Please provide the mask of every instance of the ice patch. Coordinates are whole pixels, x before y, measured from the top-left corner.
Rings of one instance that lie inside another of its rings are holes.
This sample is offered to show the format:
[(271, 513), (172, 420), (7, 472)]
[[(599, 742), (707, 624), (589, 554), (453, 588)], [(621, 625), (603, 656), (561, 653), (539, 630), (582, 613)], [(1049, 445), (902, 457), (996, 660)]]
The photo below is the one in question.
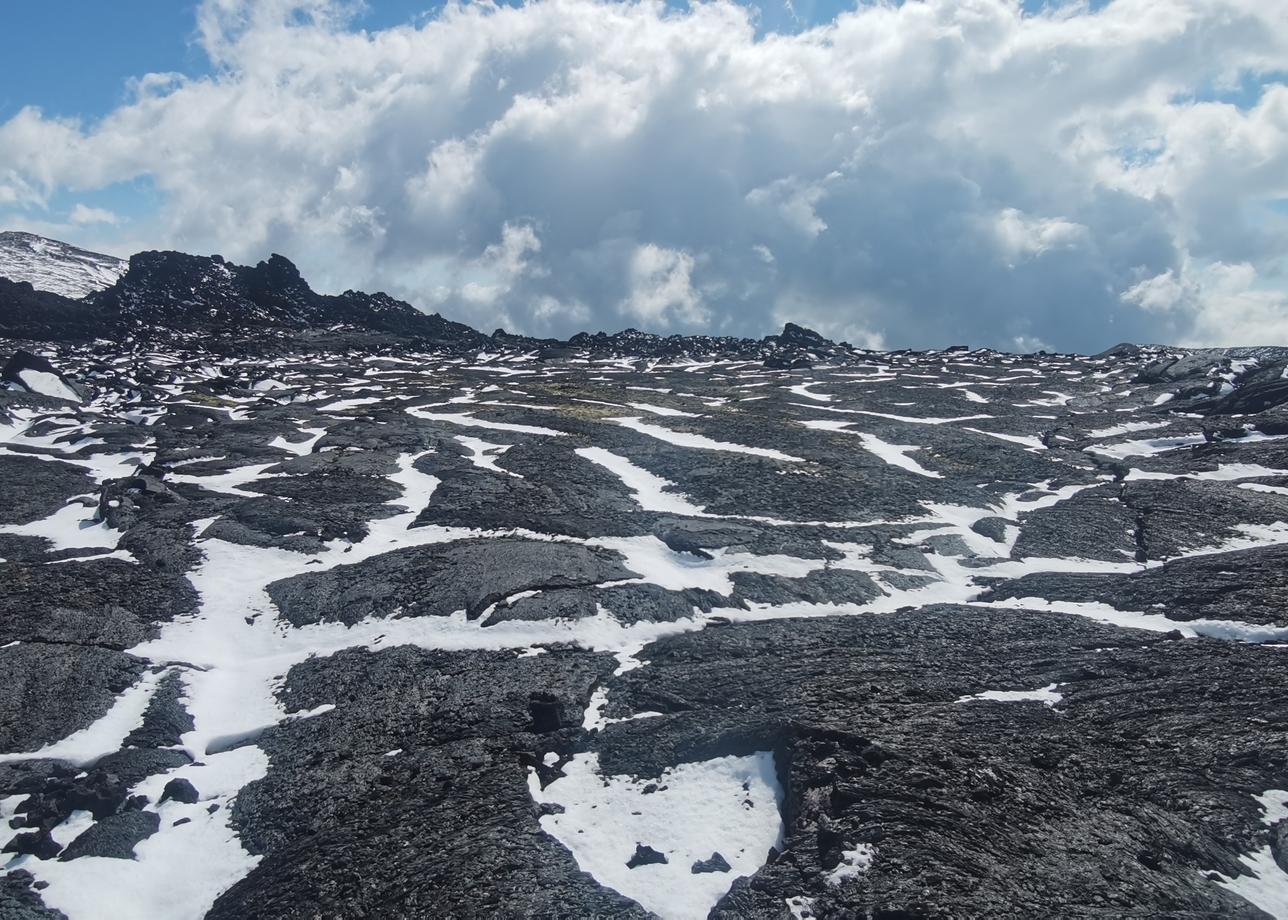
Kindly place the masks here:
[(642, 417), (609, 418), (609, 421), (677, 446), (705, 450), (743, 453), (788, 462), (805, 462), (801, 459), (773, 449), (747, 446), (728, 442), (717, 441), (704, 436), (687, 432), (681, 432), (644, 422)]
[[(177, 777), (189, 778), (203, 798), (191, 805), (170, 801), (155, 806), (161, 818), (159, 832), (135, 845), (133, 860), (86, 856), (69, 862), (23, 858), (20, 865), (49, 886), (40, 894), (47, 905), (74, 920), (157, 920), (201, 920), (218, 897), (259, 863), (263, 857), (246, 852), (231, 825), (231, 801), (241, 787), (267, 774), (268, 758), (256, 747), (247, 747), (203, 758), (204, 766), (190, 765), (146, 779), (132, 790), (158, 802), (165, 782)], [(212, 812), (208, 809), (214, 804), (221, 806)]]
[(1052, 601), (1043, 598), (1025, 597), (986, 602), (974, 600), (973, 606), (1004, 608), (1038, 613), (1047, 612), (1080, 616), (1110, 625), (1159, 632), (1178, 631), (1183, 637), (1192, 638), (1198, 636), (1251, 643), (1279, 642), (1288, 640), (1288, 627), (1265, 626), (1227, 620), (1196, 619), (1184, 621), (1174, 620), (1164, 615), (1118, 610), (1104, 603)]
[(1055, 691), (1059, 684), (1053, 683), (1039, 689), (1030, 691), (1007, 691), (991, 690), (957, 698), (956, 703), (966, 703), (974, 701), (1019, 702), (1033, 701), (1042, 703), (1048, 707), (1053, 707), (1063, 699), (1063, 695)]
[(1288, 476), (1288, 470), (1269, 468), (1258, 464), (1238, 463), (1218, 464), (1216, 470), (1180, 473), (1156, 472), (1131, 469), (1125, 477), (1125, 481), (1183, 479), (1217, 481), (1234, 481), (1242, 479), (1268, 477), (1279, 477)]
[(319, 411), (334, 413), (343, 413), (355, 408), (378, 403), (385, 401), (387, 397), (361, 397), (338, 401), (319, 407)]
[(67, 400), (77, 403), (82, 403), (81, 397), (67, 385), (55, 374), (48, 372), (27, 369), (19, 372), (17, 376), (24, 386), (31, 392), (55, 398)]
[(97, 508), (82, 504), (76, 498), (46, 518), (20, 525), (0, 525), (0, 533), (37, 537), (50, 541), (52, 551), (75, 549), (115, 549), (122, 535), (120, 531), (115, 530), (99, 519)]
[(834, 869), (827, 873), (827, 880), (831, 885), (839, 886), (849, 879), (862, 875), (870, 869), (875, 860), (877, 853), (877, 848), (870, 844), (860, 844), (842, 852), (840, 861)]
[(143, 715), (164, 672), (146, 672), (130, 687), (118, 695), (108, 712), (90, 725), (36, 751), (0, 754), (0, 763), (46, 758), (64, 760), (84, 766), (118, 750), (127, 735), (142, 724)]
[(268, 446), (284, 450), (299, 456), (304, 456), (310, 454), (316, 444), (327, 431), (327, 428), (303, 428), (299, 430), (307, 436), (304, 441), (288, 441), (284, 436), (278, 435)]
[(1204, 435), (1187, 435), (1164, 438), (1137, 440), (1130, 440), (1115, 444), (1101, 444), (1088, 446), (1085, 450), (1113, 459), (1123, 459), (1135, 456), (1147, 456), (1206, 443)]
[(848, 426), (853, 423), (820, 420), (808, 420), (801, 423), (812, 429), (840, 432), (857, 436), (865, 449), (888, 464), (928, 478), (943, 478), (939, 472), (927, 469), (908, 456), (908, 452), (924, 449), (917, 445), (900, 445), (889, 443), (871, 434), (849, 430)]
[(665, 417), (682, 417), (695, 418), (700, 417), (698, 414), (672, 408), (659, 406), (647, 403), (632, 402), (625, 404), (630, 408)]
[(167, 478), (172, 482), (195, 484), (208, 490), (244, 497), (264, 497), (261, 493), (246, 490), (242, 487), (258, 480), (265, 471), (278, 464), (275, 462), (242, 466), (220, 473), (206, 475), (178, 474), (171, 473)]
[(1167, 427), (1173, 423), (1169, 421), (1161, 421), (1157, 422), (1131, 422), (1105, 428), (1097, 429), (1087, 432), (1088, 436), (1094, 438), (1104, 438), (1118, 436), (1144, 430), (1149, 430)]
[(813, 920), (816, 916), (814, 909), (815, 899), (802, 895), (785, 898), (785, 903), (791, 915), (794, 920)]
[(497, 466), (496, 460), (502, 454), (509, 450), (512, 445), (502, 445), (494, 444), (472, 437), (459, 435), (454, 438), (472, 453), (469, 459), (475, 467), (496, 473), (513, 476), (518, 479), (523, 477)]
[(619, 478), (631, 491), (636, 502), (646, 511), (692, 516), (702, 516), (706, 513), (703, 508), (692, 504), (688, 499), (675, 491), (672, 483), (637, 466), (625, 458), (600, 448), (594, 447), (576, 449), (577, 454), (607, 469)]
[(872, 411), (803, 404), (792, 404), (800, 407), (839, 413), (863, 415), (914, 424), (937, 425), (994, 418), (992, 415), (978, 414), (956, 417), (912, 417)]
[(472, 427), (511, 432), (550, 436), (563, 436), (567, 433), (543, 427), (490, 421), (473, 416), (467, 413), (436, 413), (413, 407), (409, 407), (405, 410), (414, 417), (429, 421), (442, 422), (463, 427)]
[[(605, 885), (634, 900), (664, 920), (700, 920), (725, 895), (737, 878), (753, 874), (766, 862), (771, 848), (781, 844), (783, 827), (780, 811), (783, 795), (770, 751), (742, 757), (727, 757), (677, 765), (653, 780), (601, 773), (597, 754), (577, 754), (563, 766), (564, 775), (542, 788), (534, 770), (529, 774), (529, 788), (535, 802), (562, 805), (563, 813), (542, 816), (541, 827), (571, 851), (580, 868)], [(639, 844), (664, 854), (666, 862), (627, 867)], [(692, 873), (693, 863), (710, 858), (718, 852), (730, 866), (729, 872)]]
[(808, 388), (816, 384), (809, 383), (805, 383), (787, 387), (786, 389), (798, 396), (821, 402), (829, 402), (833, 401), (833, 396), (823, 393), (817, 393), (813, 392)]
[(963, 426), (962, 430), (1017, 444), (1030, 449), (1041, 450), (1046, 449), (1046, 445), (1038, 438), (1034, 436), (1018, 435), (989, 431), (971, 427)]
[(1264, 493), (1269, 494), (1288, 495), (1288, 487), (1284, 487), (1258, 483), (1242, 483), (1237, 487), (1244, 490)]
[[(1252, 853), (1241, 856), (1240, 860), (1251, 874), (1239, 875), (1229, 880), (1218, 875), (1218, 884), (1237, 895), (1278, 920), (1288, 920), (1288, 874), (1275, 862), (1270, 846), (1265, 846)], [(1269, 827), (1288, 818), (1288, 790), (1272, 789), (1256, 797), (1263, 811), (1263, 823)]]

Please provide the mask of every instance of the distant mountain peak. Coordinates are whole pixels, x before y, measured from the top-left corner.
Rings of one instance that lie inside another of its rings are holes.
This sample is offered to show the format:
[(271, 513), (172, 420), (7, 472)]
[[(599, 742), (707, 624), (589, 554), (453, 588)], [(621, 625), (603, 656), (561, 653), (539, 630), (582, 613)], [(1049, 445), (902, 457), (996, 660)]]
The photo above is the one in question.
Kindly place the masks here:
[(36, 289), (73, 299), (79, 299), (110, 286), (124, 273), (128, 264), (124, 259), (79, 248), (66, 243), (23, 231), (2, 231), (0, 235), (0, 278), (29, 283)]

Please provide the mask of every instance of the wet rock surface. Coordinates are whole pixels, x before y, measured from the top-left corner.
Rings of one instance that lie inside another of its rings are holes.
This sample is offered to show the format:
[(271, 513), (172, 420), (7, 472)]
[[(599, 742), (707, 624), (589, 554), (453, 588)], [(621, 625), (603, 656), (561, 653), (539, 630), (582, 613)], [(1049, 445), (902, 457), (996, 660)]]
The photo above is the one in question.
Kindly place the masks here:
[[(4, 358), (20, 349), (49, 363), (84, 403), (10, 387), (0, 398), (0, 870), (0, 916), (102, 916), (101, 859), (138, 916), (287, 917), (1188, 917), (1273, 915), (1266, 890), (1288, 890), (1281, 804), (1288, 796), (1288, 423), (1284, 349), (1182, 350), (1125, 345), (1094, 357), (962, 350), (880, 353), (850, 349), (794, 325), (760, 341), (596, 333), (557, 343), (465, 330), (378, 295), (317, 296), (280, 257), (253, 267), (156, 252), (136, 257), (115, 285), (79, 302), (0, 282)], [(199, 306), (176, 316), (180, 289)]]

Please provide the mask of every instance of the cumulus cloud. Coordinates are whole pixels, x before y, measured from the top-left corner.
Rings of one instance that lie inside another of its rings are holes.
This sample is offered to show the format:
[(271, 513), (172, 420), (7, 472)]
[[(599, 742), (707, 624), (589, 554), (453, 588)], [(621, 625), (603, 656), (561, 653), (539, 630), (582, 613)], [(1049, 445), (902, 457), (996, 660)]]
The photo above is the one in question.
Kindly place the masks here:
[(636, 318), (649, 327), (670, 327), (674, 321), (690, 327), (707, 323), (709, 316), (700, 296), (692, 287), (691, 277), (695, 264), (692, 256), (685, 252), (663, 248), (650, 243), (637, 248), (630, 260), (629, 273), (630, 292), (621, 305), (621, 313)]
[(119, 217), (110, 210), (85, 205), (84, 203), (78, 203), (73, 206), (68, 216), (69, 221), (75, 225), (106, 224), (115, 225), (120, 222)]
[[(1017, 0), (915, 0), (860, 5), (828, 24), (791, 34), (759, 34), (749, 9), (722, 1), (673, 10), (656, 1), (538, 0), (519, 7), (453, 3), (418, 23), (366, 33), (354, 27), (354, 5), (336, 0), (205, 0), (198, 9), (198, 41), (214, 66), (212, 76), (141, 75), (129, 100), (94, 124), (52, 118), (28, 107), (0, 126), (0, 223), (73, 222), (48, 210), (71, 194), (145, 176), (161, 200), (157, 213), (128, 227), (134, 239), (250, 261), (277, 250), (295, 259), (319, 287), (381, 289), (478, 326), (563, 335), (587, 326), (762, 335), (786, 319), (865, 345), (930, 345), (950, 342), (1095, 350), (1118, 341), (1287, 341), (1284, 253), (1288, 250), (1288, 89), (1272, 82), (1237, 106), (1222, 95), (1277, 71), (1288, 56), (1288, 21), (1262, 0), (1115, 0), (1096, 10), (1075, 2), (1027, 14)], [(109, 224), (84, 224), (85, 242), (110, 241)]]

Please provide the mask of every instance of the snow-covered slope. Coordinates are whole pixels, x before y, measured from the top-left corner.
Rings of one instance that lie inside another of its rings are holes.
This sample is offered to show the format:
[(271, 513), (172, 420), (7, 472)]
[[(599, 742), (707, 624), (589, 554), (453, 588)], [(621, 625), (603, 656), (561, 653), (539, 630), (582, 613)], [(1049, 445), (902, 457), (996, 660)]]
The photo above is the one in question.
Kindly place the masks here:
[(31, 283), (35, 288), (76, 299), (110, 286), (123, 274), (129, 264), (126, 260), (77, 248), (68, 244), (24, 232), (0, 231), (0, 277)]

